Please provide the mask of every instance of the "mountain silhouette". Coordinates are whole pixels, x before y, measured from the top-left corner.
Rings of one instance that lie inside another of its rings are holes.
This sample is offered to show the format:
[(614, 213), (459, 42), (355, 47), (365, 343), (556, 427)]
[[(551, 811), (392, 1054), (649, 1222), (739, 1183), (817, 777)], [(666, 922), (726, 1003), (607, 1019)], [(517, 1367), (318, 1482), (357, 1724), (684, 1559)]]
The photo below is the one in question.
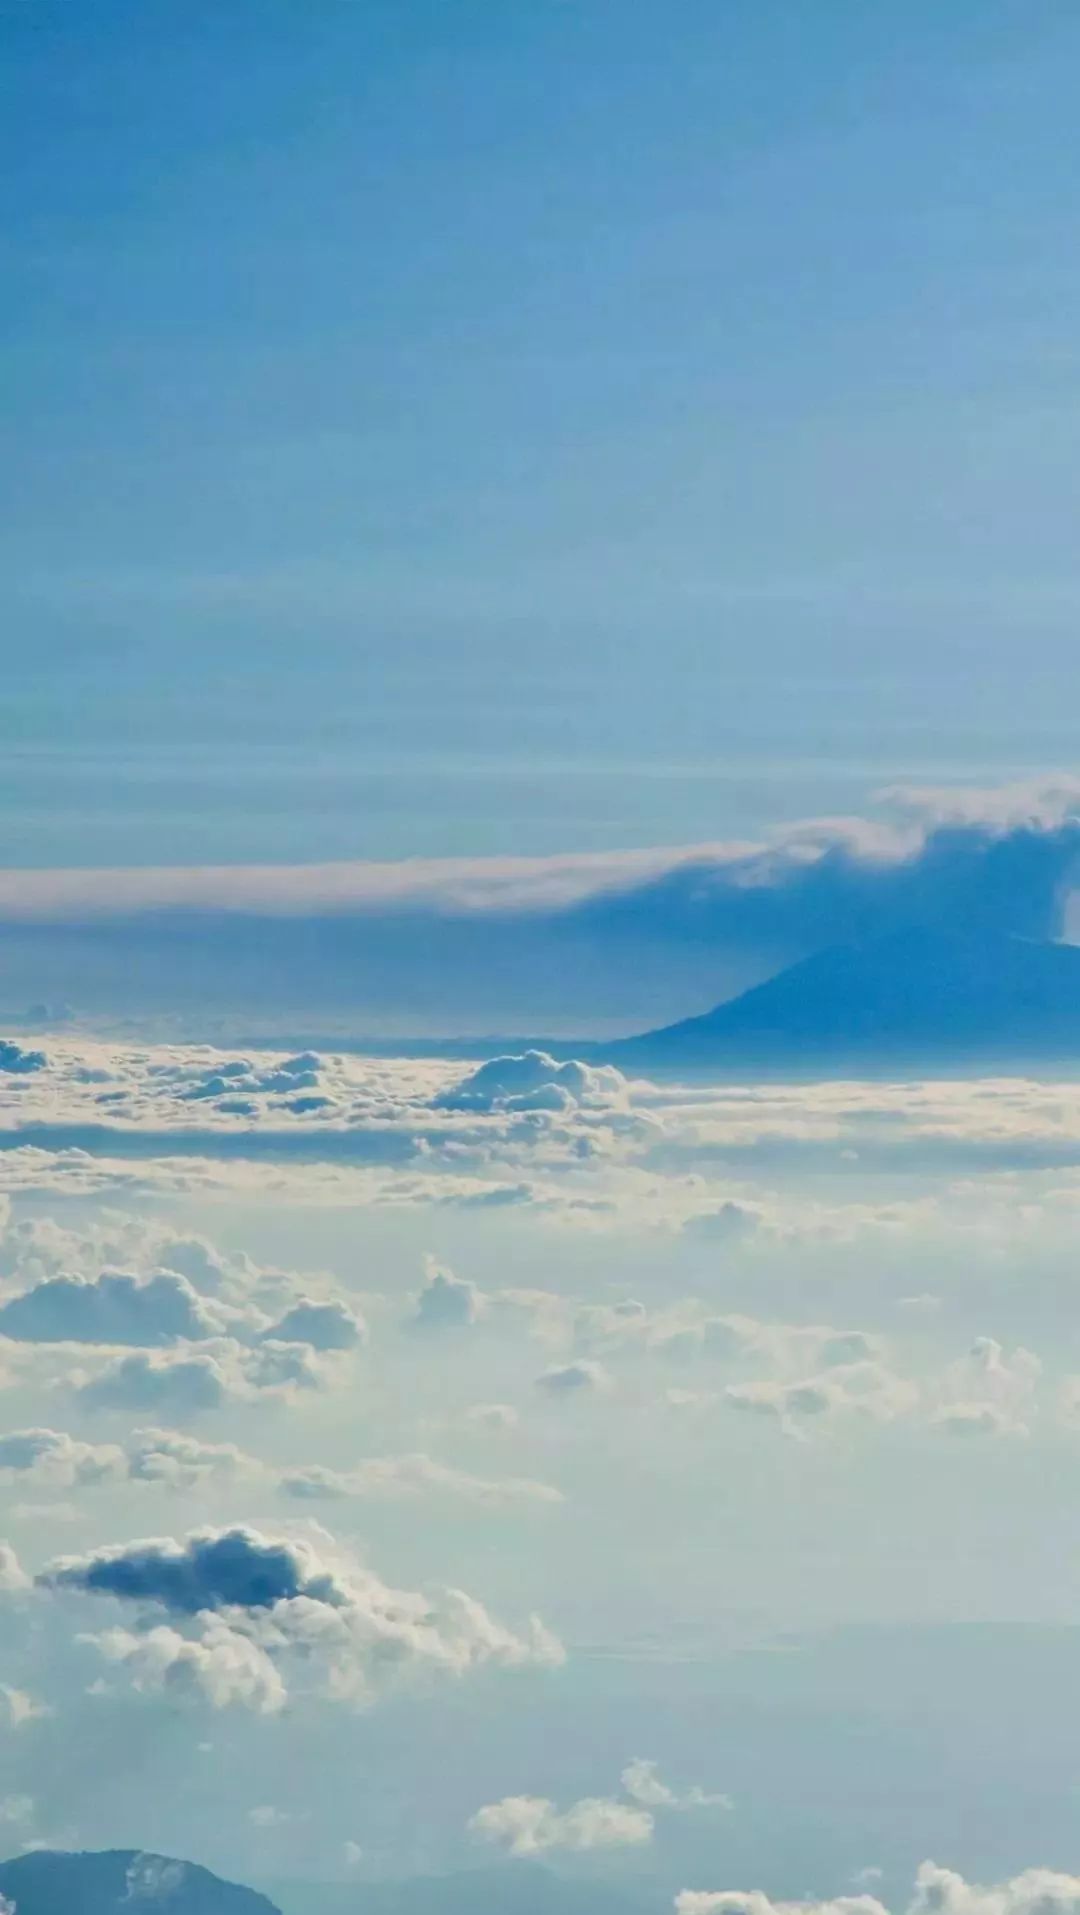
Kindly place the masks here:
[(1080, 947), (983, 932), (969, 936), (918, 929), (822, 950), (703, 1015), (603, 1046), (603, 1058), (627, 1070), (789, 1069), (904, 1064), (925, 1066), (1037, 1063), (1080, 1058)]
[(254, 1891), (222, 1881), (201, 1866), (156, 1855), (124, 1850), (76, 1853), (43, 1850), (30, 1852), (0, 1864), (0, 1893), (15, 1905), (16, 1915), (137, 1915), (144, 1910), (146, 1915), (281, 1915), (273, 1903)]

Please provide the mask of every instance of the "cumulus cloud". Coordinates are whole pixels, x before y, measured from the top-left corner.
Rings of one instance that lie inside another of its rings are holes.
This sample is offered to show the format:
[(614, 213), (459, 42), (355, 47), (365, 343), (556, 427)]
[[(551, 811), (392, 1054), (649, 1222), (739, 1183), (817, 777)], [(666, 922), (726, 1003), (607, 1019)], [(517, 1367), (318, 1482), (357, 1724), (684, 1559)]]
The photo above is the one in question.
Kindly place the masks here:
[(137, 1352), (112, 1362), (96, 1376), (83, 1383), (79, 1392), (82, 1402), (90, 1409), (173, 1415), (181, 1418), (218, 1409), (238, 1390), (238, 1379), (226, 1364), (208, 1353), (181, 1355)]
[(66, 1274), (45, 1280), (0, 1307), (0, 1334), (16, 1340), (49, 1341), (151, 1346), (218, 1336), (222, 1327), (184, 1275), (161, 1270), (146, 1278), (108, 1271), (93, 1279)]
[(436, 1264), (433, 1259), (427, 1258), (425, 1281), (417, 1300), (414, 1321), (417, 1327), (426, 1330), (436, 1330), (467, 1327), (477, 1322), (484, 1311), (484, 1298), (473, 1283)]
[(29, 1428), (0, 1435), (0, 1472), (10, 1475), (28, 1476), (46, 1485), (66, 1488), (83, 1487), (120, 1479), (126, 1474), (127, 1460), (118, 1445), (97, 1445), (80, 1441), (65, 1433), (46, 1428)]
[[(1080, 1907), (1080, 1878), (1036, 1867), (991, 1886), (968, 1882), (962, 1875), (926, 1860), (918, 1869), (912, 1895), (904, 1905), (904, 1915), (1053, 1915), (1076, 1915)], [(711, 1891), (685, 1890), (675, 1898), (676, 1915), (891, 1915), (882, 1902), (870, 1895), (843, 1896), (827, 1900), (775, 1902), (759, 1890), (733, 1890)]]
[(656, 1762), (637, 1757), (625, 1766), (620, 1779), (622, 1796), (586, 1797), (561, 1810), (549, 1797), (509, 1796), (478, 1810), (467, 1826), (475, 1837), (503, 1847), (513, 1856), (524, 1857), (555, 1849), (578, 1851), (642, 1845), (653, 1838), (656, 1812), (711, 1807), (731, 1808), (730, 1799), (695, 1787), (681, 1796), (661, 1780)]
[(432, 1099), (433, 1109), (491, 1112), (548, 1112), (559, 1114), (578, 1108), (601, 1108), (624, 1099), (627, 1079), (614, 1067), (592, 1067), (575, 1059), (559, 1062), (543, 1050), (529, 1050), (519, 1055), (502, 1055), (489, 1060)]
[(661, 1779), (656, 1761), (635, 1757), (624, 1769), (620, 1778), (623, 1791), (632, 1800), (651, 1810), (680, 1811), (701, 1808), (715, 1808), (728, 1810), (733, 1806), (728, 1794), (709, 1792), (697, 1784), (680, 1794)]
[(561, 1812), (550, 1799), (517, 1795), (483, 1807), (469, 1820), (469, 1830), (475, 1837), (505, 1848), (512, 1856), (521, 1857), (556, 1849), (580, 1851), (641, 1845), (650, 1841), (654, 1830), (654, 1816), (645, 1808), (610, 1798), (584, 1798)]
[(1008, 1354), (995, 1338), (980, 1336), (963, 1358), (947, 1367), (938, 1385), (939, 1405), (932, 1419), (937, 1425), (957, 1435), (1028, 1435), (1027, 1420), (1042, 1372), (1041, 1361), (1031, 1352), (1021, 1347)]
[(135, 1623), (91, 1637), (108, 1661), (123, 1666), (136, 1688), (194, 1688), (216, 1704), (239, 1703), (268, 1714), (282, 1707), (293, 1679), (313, 1679), (320, 1694), (359, 1706), (370, 1702), (391, 1682), (411, 1676), (460, 1676), (484, 1664), (507, 1668), (559, 1663), (564, 1655), (558, 1642), (535, 1616), (519, 1634), (497, 1621), (475, 1598), (456, 1588), (424, 1594), (390, 1588), (370, 1571), (339, 1556), (325, 1561), (307, 1541), (268, 1537), (252, 1528), (197, 1531), (183, 1541), (151, 1539), (58, 1559), (37, 1576), (37, 1588), (54, 1594), (107, 1597), (135, 1613)]
[(0, 1594), (8, 1594), (17, 1593), (29, 1587), (29, 1580), (22, 1568), (14, 1549), (5, 1541), (0, 1541)]
[(88, 1409), (184, 1419), (218, 1409), (230, 1402), (249, 1402), (268, 1392), (286, 1399), (325, 1381), (325, 1365), (333, 1360), (314, 1351), (310, 1345), (263, 1340), (251, 1348), (232, 1339), (221, 1338), (197, 1349), (138, 1350), (109, 1360), (92, 1376), (75, 1375), (79, 1399)]
[(353, 1348), (366, 1340), (367, 1328), (362, 1317), (341, 1301), (323, 1301), (301, 1296), (266, 1333), (268, 1338), (281, 1342), (303, 1343), (322, 1351), (341, 1351)]

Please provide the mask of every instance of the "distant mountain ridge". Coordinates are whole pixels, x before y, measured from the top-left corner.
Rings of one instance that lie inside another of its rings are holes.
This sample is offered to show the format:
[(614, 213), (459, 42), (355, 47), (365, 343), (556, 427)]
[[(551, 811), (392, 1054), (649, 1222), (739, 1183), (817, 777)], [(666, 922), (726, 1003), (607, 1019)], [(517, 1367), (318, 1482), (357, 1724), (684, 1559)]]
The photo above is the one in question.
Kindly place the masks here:
[(30, 1852), (0, 1864), (0, 1894), (14, 1904), (16, 1915), (136, 1915), (140, 1909), (147, 1915), (281, 1915), (275, 1905), (256, 1891), (223, 1881), (199, 1865), (138, 1851), (67, 1852), (43, 1850)]
[(828, 947), (704, 1014), (640, 1035), (593, 1047), (588, 1052), (629, 1071), (825, 1067), (874, 1062), (914, 1065), (1037, 1062), (1080, 1057), (1080, 947), (982, 932), (970, 935), (914, 929), (863, 943)]

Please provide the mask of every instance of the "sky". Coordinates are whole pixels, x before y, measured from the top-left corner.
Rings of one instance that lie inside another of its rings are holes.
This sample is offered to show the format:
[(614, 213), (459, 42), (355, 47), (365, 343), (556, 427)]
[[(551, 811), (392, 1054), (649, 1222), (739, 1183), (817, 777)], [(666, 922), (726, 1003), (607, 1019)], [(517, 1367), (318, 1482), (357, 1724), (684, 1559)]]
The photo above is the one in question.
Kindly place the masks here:
[(4, 663), (0, 724), (0, 1850), (126, 1847), (187, 1858), (264, 1889), (291, 1915), (865, 1915), (1080, 1915), (1078, 1578), (1080, 1085), (1073, 1066), (813, 1076), (800, 1056), (721, 1082), (641, 1077), (602, 1040), (697, 1013), (831, 947), (926, 932), (997, 958), (1003, 938), (1078, 942), (1076, 431), (1079, 297), (1074, 116), (1080, 13), (1062, 0), (817, 0), (345, 0), (70, 6), (0, 2)]
[(1069, 762), (1075, 604), (1076, 189), (1069, 131), (1080, 21), (1060, 2), (882, 6), (686, 0), (678, 11), (592, 0), (295, 5), (67, 6), (6, 7), (4, 32), (7, 685), (3, 719), (6, 864), (101, 866), (600, 851), (751, 835), (788, 818), (849, 810), (876, 782), (1010, 779)]

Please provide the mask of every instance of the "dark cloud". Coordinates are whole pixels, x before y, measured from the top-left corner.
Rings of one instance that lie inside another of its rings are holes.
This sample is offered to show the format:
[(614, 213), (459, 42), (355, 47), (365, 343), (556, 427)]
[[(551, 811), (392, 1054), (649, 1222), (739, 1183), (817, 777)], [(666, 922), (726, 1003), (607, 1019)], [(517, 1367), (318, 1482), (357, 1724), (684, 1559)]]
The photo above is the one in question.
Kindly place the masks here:
[(316, 1565), (303, 1545), (267, 1539), (250, 1528), (238, 1527), (223, 1531), (206, 1530), (192, 1534), (181, 1544), (171, 1539), (136, 1541), (57, 1561), (36, 1578), (41, 1588), (72, 1589), (138, 1603), (157, 1605), (173, 1614), (189, 1616), (233, 1607), (260, 1610), (300, 1597), (335, 1607), (344, 1606), (348, 1597), (331, 1572)]

